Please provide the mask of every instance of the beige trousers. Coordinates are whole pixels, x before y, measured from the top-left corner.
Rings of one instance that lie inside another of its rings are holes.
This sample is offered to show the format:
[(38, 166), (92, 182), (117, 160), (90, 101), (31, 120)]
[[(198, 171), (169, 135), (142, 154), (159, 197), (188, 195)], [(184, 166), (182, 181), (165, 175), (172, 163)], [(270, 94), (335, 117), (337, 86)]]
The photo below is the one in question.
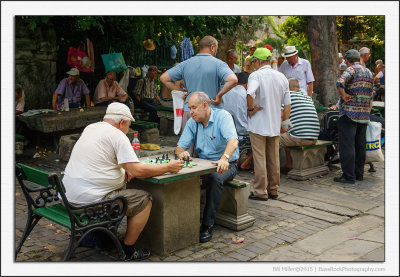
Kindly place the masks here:
[(253, 154), (254, 168), (255, 177), (254, 184), (254, 195), (260, 197), (264, 198), (268, 198), (268, 193), (276, 195), (280, 184), (280, 172), (279, 149), (279, 136), (271, 137), (262, 136), (251, 132), (249, 132)]

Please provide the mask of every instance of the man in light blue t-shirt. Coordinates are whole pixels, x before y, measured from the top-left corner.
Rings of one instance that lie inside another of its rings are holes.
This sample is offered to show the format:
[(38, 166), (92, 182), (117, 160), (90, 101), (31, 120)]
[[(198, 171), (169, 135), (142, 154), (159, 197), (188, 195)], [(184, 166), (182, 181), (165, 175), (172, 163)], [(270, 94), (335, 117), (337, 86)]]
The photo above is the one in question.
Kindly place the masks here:
[(196, 91), (203, 91), (210, 97), (212, 106), (214, 108), (223, 108), (222, 100), (222, 96), (235, 86), (237, 83), (237, 78), (236, 76), (226, 63), (216, 58), (215, 57), (218, 50), (218, 42), (213, 36), (205, 36), (199, 43), (199, 54), (185, 61), (170, 69), (161, 75), (160, 80), (163, 84), (171, 90), (180, 90), (182, 89), (173, 83), (176, 81), (183, 80), (187, 91), (184, 97), (185, 98), (184, 111), (181, 130), (183, 130), (187, 121), (190, 117), (188, 105), (188, 101), (192, 93)]

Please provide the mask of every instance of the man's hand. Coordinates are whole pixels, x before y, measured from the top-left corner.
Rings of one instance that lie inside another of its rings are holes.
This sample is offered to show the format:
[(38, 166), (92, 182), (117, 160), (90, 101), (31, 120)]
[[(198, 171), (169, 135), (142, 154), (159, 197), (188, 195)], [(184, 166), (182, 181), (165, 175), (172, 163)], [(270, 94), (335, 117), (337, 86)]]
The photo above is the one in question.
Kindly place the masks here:
[(217, 94), (216, 97), (216, 99), (215, 100), (211, 99), (211, 104), (216, 105), (218, 105), (222, 103), (222, 98), (221, 96)]
[(345, 102), (349, 102), (354, 96), (348, 94), (344, 92), (343, 91), (342, 98)]
[(282, 127), (281, 126), (280, 133), (284, 133), (288, 131), (289, 129)]
[(249, 118), (250, 118), (258, 111), (264, 109), (261, 107), (258, 107), (254, 108), (254, 110), (250, 111), (249, 112)]
[(186, 160), (188, 156), (190, 161), (193, 159), (190, 157), (190, 155), (188, 151), (183, 151), (185, 152), (180, 153), (178, 156), (179, 159), (181, 160), (185, 159), (183, 160)]
[(212, 164), (216, 164), (217, 166), (217, 171), (220, 175), (221, 174), (228, 170), (229, 166), (229, 162), (224, 158), (223, 158), (219, 159), (219, 160), (215, 162), (211, 162)]
[(182, 98), (185, 102), (185, 100), (187, 97), (189, 93), (187, 91), (183, 96)]
[(333, 105), (329, 107), (328, 110), (333, 110), (334, 111), (338, 109), (339, 108), (335, 105)]
[(183, 168), (184, 164), (185, 163), (181, 160), (172, 160), (167, 164), (168, 166), (168, 168), (169, 172), (173, 173), (177, 173), (178, 172)]

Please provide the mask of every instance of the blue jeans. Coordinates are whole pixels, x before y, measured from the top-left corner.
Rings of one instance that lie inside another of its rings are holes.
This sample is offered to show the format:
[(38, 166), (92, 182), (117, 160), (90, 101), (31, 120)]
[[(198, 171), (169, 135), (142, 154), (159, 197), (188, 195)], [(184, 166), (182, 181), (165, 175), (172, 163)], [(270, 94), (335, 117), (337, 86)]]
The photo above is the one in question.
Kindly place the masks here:
[(237, 166), (236, 161), (230, 163), (229, 169), (225, 172), (221, 174), (214, 172), (209, 175), (206, 179), (206, 201), (203, 213), (202, 225), (206, 226), (210, 226), (214, 224), (216, 213), (219, 207), (222, 196), (223, 187), (224, 183), (228, 182), (234, 179), (237, 173)]

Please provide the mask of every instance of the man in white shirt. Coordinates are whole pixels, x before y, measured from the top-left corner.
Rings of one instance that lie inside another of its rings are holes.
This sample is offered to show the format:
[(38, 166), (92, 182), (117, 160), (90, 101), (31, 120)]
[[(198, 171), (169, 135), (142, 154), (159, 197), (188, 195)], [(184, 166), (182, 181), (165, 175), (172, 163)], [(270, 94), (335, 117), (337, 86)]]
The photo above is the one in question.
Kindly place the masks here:
[[(288, 130), (290, 123), (290, 102), (289, 86), (287, 78), (281, 73), (271, 68), (270, 63), (272, 56), (271, 52), (265, 48), (258, 48), (254, 53), (252, 62), (256, 71), (249, 76), (247, 92), (248, 118), (248, 129), (250, 137), (254, 159), (254, 170), (255, 174), (254, 187), (254, 191), (249, 197), (249, 199), (266, 201), (270, 198), (275, 199), (278, 197), (278, 190), (280, 183), (279, 141), (280, 133)], [(283, 120), (281, 124), (281, 105), (284, 104), (284, 111)]]
[(150, 256), (150, 250), (137, 248), (133, 246), (146, 224), (150, 213), (152, 197), (148, 192), (134, 189), (124, 189), (125, 183), (133, 178), (145, 178), (171, 172), (177, 172), (184, 166), (182, 161), (174, 160), (167, 164), (159, 165), (148, 165), (140, 163), (126, 134), (133, 119), (129, 107), (124, 104), (115, 102), (108, 105), (103, 121), (88, 125), (73, 148), (70, 159), (65, 170), (63, 181), (66, 191), (66, 195), (69, 201), (74, 204), (87, 204), (121, 195), (125, 197), (128, 203), (127, 212), (127, 227), (125, 237), (121, 243), (126, 256), (126, 260), (141, 260)]
[(286, 46), (284, 52), (282, 56), (286, 58), (286, 61), (279, 67), (279, 71), (284, 74), (288, 78), (294, 78), (298, 80), (300, 84), (300, 88), (306, 92), (308, 96), (312, 98), (313, 90), (313, 83), (315, 80), (312, 71), (310, 62), (308, 60), (298, 57), (298, 52), (295, 46)]

